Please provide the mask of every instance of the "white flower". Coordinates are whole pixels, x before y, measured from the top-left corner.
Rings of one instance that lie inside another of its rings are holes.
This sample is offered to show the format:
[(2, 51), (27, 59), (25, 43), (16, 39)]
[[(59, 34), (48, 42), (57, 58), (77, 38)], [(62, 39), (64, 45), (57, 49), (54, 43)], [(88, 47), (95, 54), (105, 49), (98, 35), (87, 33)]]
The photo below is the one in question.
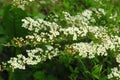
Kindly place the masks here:
[(82, 13), (83, 16), (87, 17), (87, 19), (90, 19), (92, 15), (92, 11), (90, 10), (84, 10)]
[(29, 0), (31, 2), (35, 0)]
[(119, 80), (120, 80), (120, 70), (116, 67), (115, 67), (111, 69), (112, 72), (108, 75), (108, 79), (112, 79), (113, 78)]
[(103, 8), (99, 8), (98, 11), (102, 12), (101, 13), (105, 15), (106, 14)]
[(116, 57), (116, 60), (119, 64), (120, 62), (120, 55), (119, 53)]
[(18, 69), (16, 68), (21, 69), (25, 69), (25, 66), (24, 61), (18, 58), (18, 59), (14, 57), (12, 58), (7, 62), (11, 65), (11, 67), (14, 69)]
[(14, 6), (20, 8), (24, 10), (25, 10), (25, 5), (28, 5), (28, 3), (33, 1), (35, 0), (12, 0), (13, 7)]
[(52, 50), (54, 48), (52, 46), (48, 45), (46, 45), (46, 46), (48, 50)]

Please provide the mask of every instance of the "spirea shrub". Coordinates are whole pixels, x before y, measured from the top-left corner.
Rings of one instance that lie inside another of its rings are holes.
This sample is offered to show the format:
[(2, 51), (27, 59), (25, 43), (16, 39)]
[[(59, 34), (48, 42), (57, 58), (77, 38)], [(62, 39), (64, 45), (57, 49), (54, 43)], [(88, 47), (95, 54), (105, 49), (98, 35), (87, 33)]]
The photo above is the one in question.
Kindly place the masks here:
[[(51, 66), (50, 61), (52, 61), (56, 63), (57, 64), (61, 63), (60, 64), (64, 65), (65, 68), (67, 68), (68, 72), (61, 72), (61, 74), (63, 74), (68, 78), (63, 78), (61, 79), (68, 80), (108, 80), (106, 79), (113, 80), (120, 80), (120, 69), (119, 71), (120, 65), (120, 38), (119, 23), (120, 19), (117, 19), (118, 15), (117, 10), (115, 13), (111, 13), (105, 9), (103, 8), (92, 7), (88, 9), (85, 9), (81, 12), (79, 12), (73, 15), (69, 12), (63, 11), (59, 14), (55, 14), (46, 16), (46, 18), (43, 18), (27, 16), (25, 18), (21, 19), (21, 28), (22, 28), (28, 31), (27, 35), (23, 36), (14, 37), (10, 40), (8, 42), (4, 43), (4, 46), (9, 47), (13, 47), (21, 50), (17, 55), (10, 57), (10, 59), (6, 61), (2, 62), (2, 66), (4, 66), (5, 70), (9, 70), (7, 71), (13, 72), (20, 69), (21, 70), (28, 70), (26, 69), (30, 67), (28, 66), (33, 66), (32, 70), (36, 68), (35, 65), (38, 69), (40, 67), (36, 65), (42, 64), (47, 63), (50, 68)], [(37, 72), (34, 74), (35, 80), (60, 80), (53, 74), (51, 75), (53, 76), (46, 76), (47, 72), (41, 70), (41, 71)], [(17, 6), (19, 8), (25, 9), (24, 5), (28, 4), (28, 2), (32, 2), (33, 0), (26, 1), (26, 0), (21, 1), (17, 0), (13, 0), (13, 6)], [(62, 69), (59, 67), (57, 68), (57, 65), (52, 64), (52, 65), (58, 69)], [(103, 3), (97, 0), (95, 1), (102, 5)], [(53, 75), (56, 77), (52, 78), (50, 78), (54, 76)]]

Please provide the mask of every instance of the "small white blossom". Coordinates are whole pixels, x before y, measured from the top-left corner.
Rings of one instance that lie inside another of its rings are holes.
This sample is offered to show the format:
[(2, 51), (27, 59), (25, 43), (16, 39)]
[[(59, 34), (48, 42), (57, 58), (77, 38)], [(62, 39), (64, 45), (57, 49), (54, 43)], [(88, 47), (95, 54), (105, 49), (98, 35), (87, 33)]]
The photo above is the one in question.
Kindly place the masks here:
[(14, 6), (20, 8), (24, 10), (25, 10), (25, 5), (26, 5), (30, 2), (35, 1), (33, 0), (12, 0), (13, 7)]
[(108, 79), (112, 79), (113, 77), (113, 79), (117, 78), (115, 79), (120, 80), (120, 70), (116, 67), (115, 67), (111, 69), (112, 72), (108, 75)]
[(105, 9), (99, 8), (98, 11), (99, 11), (103, 14), (105, 15), (106, 14), (104, 10)]
[(119, 53), (116, 57), (116, 60), (119, 64), (120, 62), (120, 55)]
[(82, 15), (88, 19), (90, 19), (92, 15), (92, 11), (90, 10), (84, 10), (82, 13)]

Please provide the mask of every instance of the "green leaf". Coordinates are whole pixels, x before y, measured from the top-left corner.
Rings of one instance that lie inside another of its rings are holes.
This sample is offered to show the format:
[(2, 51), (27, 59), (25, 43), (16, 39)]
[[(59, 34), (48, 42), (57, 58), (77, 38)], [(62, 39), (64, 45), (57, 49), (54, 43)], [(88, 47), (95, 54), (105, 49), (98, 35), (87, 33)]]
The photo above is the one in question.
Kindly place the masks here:
[(51, 75), (48, 75), (47, 80), (59, 80), (57, 78)]
[(1, 78), (0, 76), (0, 80), (4, 80)]
[[(7, 36), (6, 38), (5, 33), (2, 27), (0, 25), (0, 52), (2, 51), (3, 45), (6, 41), (7, 40)], [(2, 53), (0, 53), (0, 54), (1, 54)]]
[(45, 15), (41, 13), (39, 13), (35, 15), (35, 18), (39, 18), (37, 17), (44, 19), (45, 17)]
[(11, 80), (29, 80), (30, 79), (30, 75), (31, 77), (33, 73), (32, 74), (32, 69), (31, 71), (29, 70), (15, 70), (15, 72), (12, 72)]
[(38, 71), (36, 72), (35, 72), (34, 76), (35, 80), (46, 80), (45, 77), (46, 79), (45, 73), (42, 71)]
[(21, 20), (27, 16), (26, 12), (20, 9), (11, 7), (11, 5), (8, 5), (5, 9), (3, 18), (2, 23), (3, 28), (5, 31), (5, 32), (9, 37), (10, 38), (16, 37), (23, 36), (27, 34), (27, 30), (21, 27), (22, 23), (22, 21)]
[(0, 25), (0, 35), (6, 34), (5, 33), (2, 27)]
[(97, 79), (101, 78), (100, 77), (100, 73), (102, 69), (102, 65), (95, 65), (92, 71), (92, 76)]
[(3, 16), (3, 9), (0, 9), (0, 17)]
[(57, 78), (51, 75), (46, 74), (48, 75), (46, 75), (44, 71), (39, 71), (35, 72), (33, 76), (34, 76), (35, 80), (57, 80)]

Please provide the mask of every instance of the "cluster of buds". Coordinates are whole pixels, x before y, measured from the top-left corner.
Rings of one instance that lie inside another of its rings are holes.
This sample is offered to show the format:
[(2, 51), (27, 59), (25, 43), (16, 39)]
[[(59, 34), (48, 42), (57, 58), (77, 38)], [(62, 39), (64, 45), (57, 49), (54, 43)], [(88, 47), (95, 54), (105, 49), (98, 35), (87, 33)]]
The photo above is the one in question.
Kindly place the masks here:
[(25, 9), (25, 5), (28, 5), (30, 1), (31, 2), (35, 0), (13, 0), (12, 2), (13, 6), (20, 8), (24, 10)]

